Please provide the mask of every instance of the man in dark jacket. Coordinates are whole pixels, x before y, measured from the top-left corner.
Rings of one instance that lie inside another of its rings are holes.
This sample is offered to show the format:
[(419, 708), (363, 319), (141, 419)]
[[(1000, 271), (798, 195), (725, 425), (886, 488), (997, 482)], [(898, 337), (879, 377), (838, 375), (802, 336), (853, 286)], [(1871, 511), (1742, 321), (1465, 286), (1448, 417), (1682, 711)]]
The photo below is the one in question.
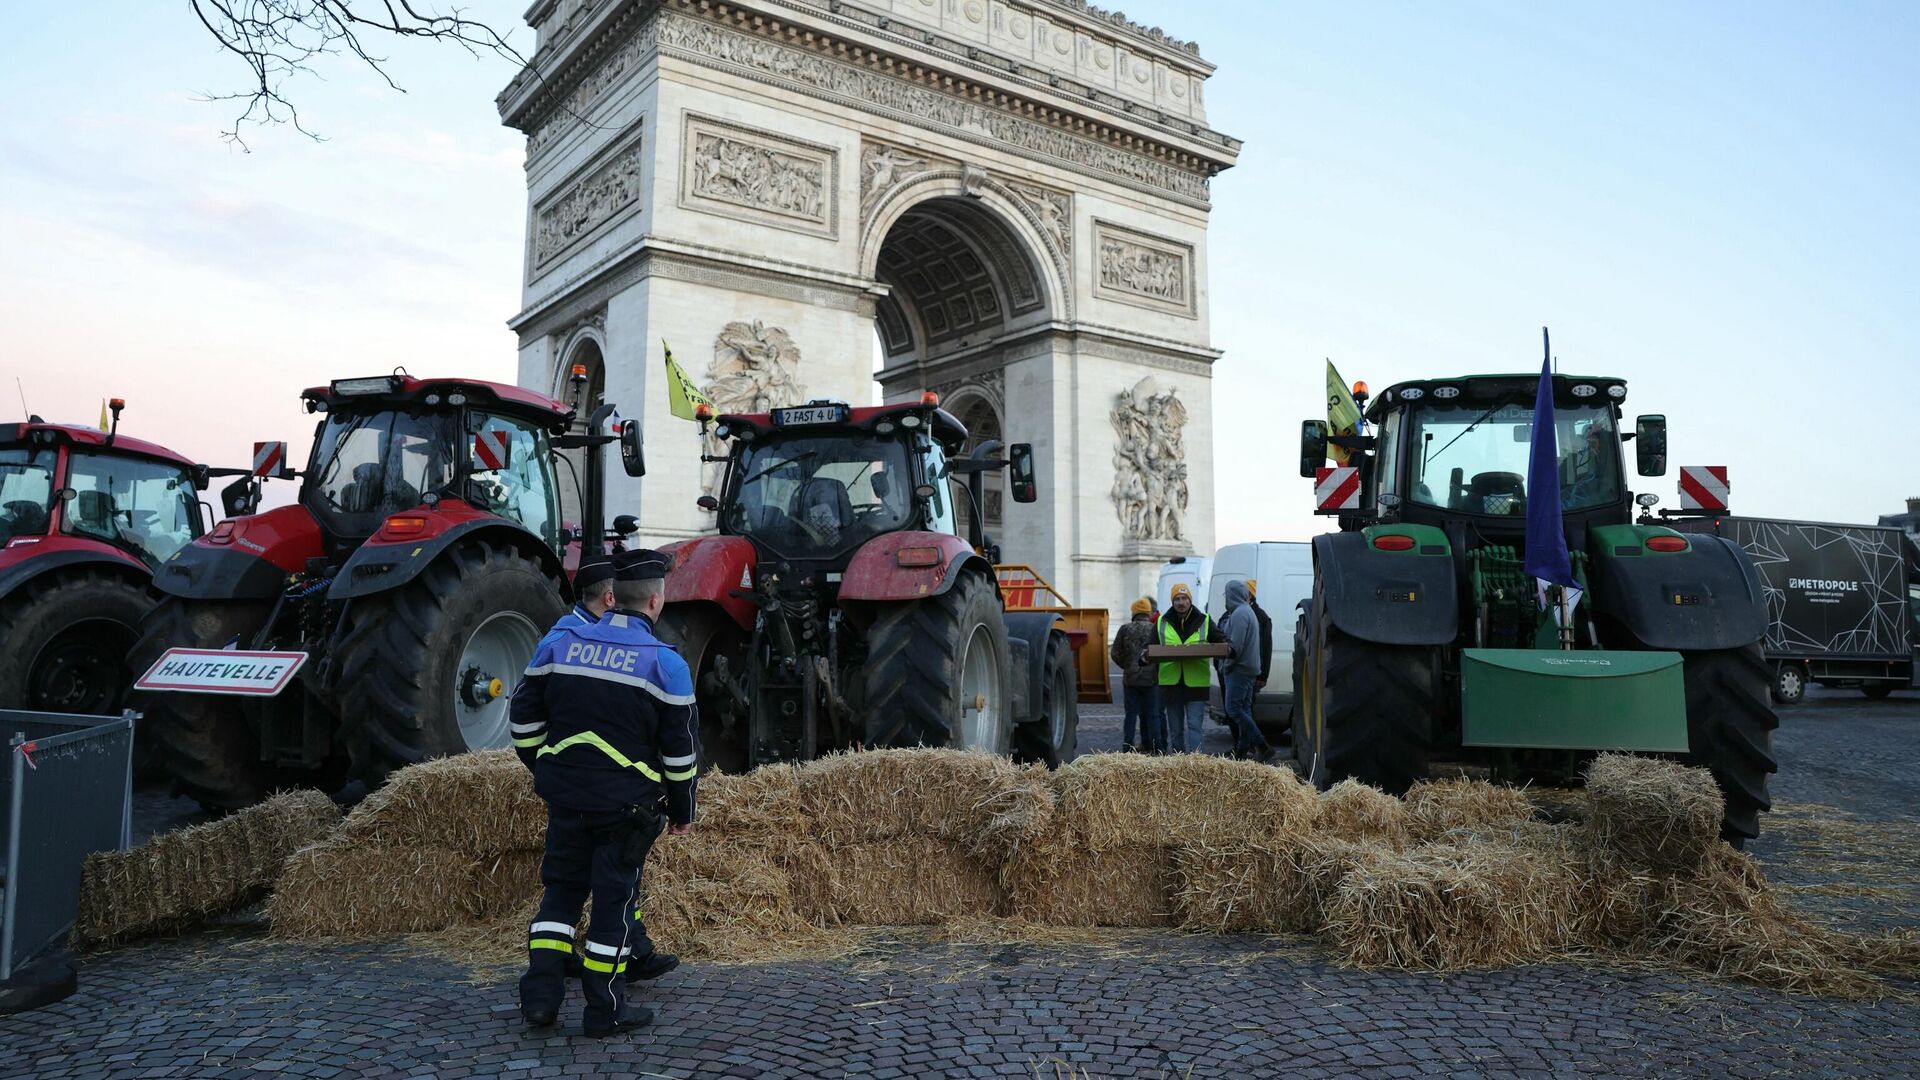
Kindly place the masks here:
[(1236, 738), (1235, 757), (1263, 760), (1271, 758), (1272, 750), (1254, 719), (1252, 709), (1255, 681), (1262, 665), (1260, 656), (1255, 655), (1260, 647), (1260, 629), (1250, 603), (1250, 589), (1244, 580), (1229, 580), (1224, 591), (1226, 614), (1223, 630), (1234, 652), (1225, 665), (1223, 693), (1226, 709), (1232, 720)]
[[(1200, 746), (1212, 678), (1211, 665), (1203, 658), (1160, 660), (1158, 678), (1164, 715), (1168, 752), (1197, 752)], [(1206, 614), (1194, 605), (1190, 588), (1183, 583), (1173, 586), (1171, 607), (1157, 623), (1155, 643), (1164, 645), (1225, 644), (1226, 638)]]
[(1144, 658), (1145, 649), (1153, 643), (1155, 631), (1151, 600), (1142, 598), (1132, 602), (1130, 621), (1120, 627), (1110, 648), (1110, 658), (1122, 671), (1124, 716), (1123, 727), (1123, 750), (1156, 753), (1164, 748), (1165, 734), (1160, 711), (1154, 707), (1159, 664)]
[(678, 962), (655, 951), (634, 911), (643, 861), (665, 818), (676, 836), (692, 830), (698, 738), (692, 679), (684, 659), (653, 635), (653, 622), (663, 605), (666, 556), (641, 550), (614, 555), (616, 607), (595, 624), (558, 628), (541, 641), (512, 702), (513, 745), (534, 776), (535, 791), (548, 805), (549, 818), (541, 878), (546, 890), (529, 931), (529, 968), (520, 985), (523, 1016), (535, 1028), (553, 1025), (562, 1002), (575, 925), (590, 894), (595, 901), (581, 961), (585, 1035), (603, 1037), (646, 1025), (652, 1010), (624, 1001), (629, 978), (653, 978)]

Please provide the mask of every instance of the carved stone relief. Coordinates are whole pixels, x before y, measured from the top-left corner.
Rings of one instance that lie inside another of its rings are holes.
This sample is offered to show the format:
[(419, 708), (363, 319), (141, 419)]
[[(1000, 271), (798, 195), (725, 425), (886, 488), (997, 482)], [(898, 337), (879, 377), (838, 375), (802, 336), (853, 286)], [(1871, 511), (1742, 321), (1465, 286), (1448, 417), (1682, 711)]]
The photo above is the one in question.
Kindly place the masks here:
[(862, 147), (861, 168), (861, 216), (863, 226), (870, 221), (879, 204), (892, 190), (917, 177), (930, 172), (953, 167), (952, 163), (931, 158), (897, 146), (875, 142), (865, 142)]
[(1057, 247), (1062, 254), (1070, 254), (1072, 237), (1072, 210), (1071, 195), (1008, 179), (1006, 186), (1034, 215), (1043, 232)]
[[(713, 401), (718, 414), (763, 412), (804, 402), (806, 393), (797, 379), (801, 353), (786, 329), (766, 326), (761, 320), (729, 322), (718, 335), (703, 392)], [(724, 465), (709, 462), (703, 469), (703, 490), (716, 496), (724, 474)], [(725, 457), (728, 447), (709, 431), (705, 453), (710, 456)]]
[(1192, 275), (1193, 251), (1188, 245), (1127, 230), (1105, 222), (1095, 222), (1095, 240), (1097, 257), (1095, 292), (1102, 297), (1191, 316), (1195, 314), (1195, 293)]
[(822, 235), (833, 236), (837, 225), (837, 153), (833, 148), (805, 143), (688, 114), (683, 143), (682, 205)]
[(799, 88), (859, 108), (937, 128), (948, 129), (964, 137), (1062, 161), (1176, 195), (1203, 205), (1207, 198), (1207, 179), (1192, 171), (923, 86), (759, 37), (677, 14), (658, 15), (658, 46), (696, 63), (741, 70), (767, 80)]
[(1190, 501), (1182, 432), (1189, 416), (1183, 403), (1178, 400), (1176, 387), (1163, 389), (1153, 376), (1147, 376), (1130, 389), (1118, 394), (1110, 414), (1116, 437), (1113, 459), (1115, 474), (1111, 494), (1126, 540), (1186, 541), (1182, 520)]
[(631, 71), (637, 70), (656, 45), (657, 18), (649, 17), (603, 61), (587, 74), (543, 122), (527, 136), (526, 157), (531, 161), (582, 122), (609, 91), (623, 81)]
[(546, 265), (581, 238), (594, 231), (630, 207), (637, 205), (642, 195), (643, 142), (636, 136), (585, 178), (576, 182), (536, 210), (532, 244), (532, 262), (535, 269)]

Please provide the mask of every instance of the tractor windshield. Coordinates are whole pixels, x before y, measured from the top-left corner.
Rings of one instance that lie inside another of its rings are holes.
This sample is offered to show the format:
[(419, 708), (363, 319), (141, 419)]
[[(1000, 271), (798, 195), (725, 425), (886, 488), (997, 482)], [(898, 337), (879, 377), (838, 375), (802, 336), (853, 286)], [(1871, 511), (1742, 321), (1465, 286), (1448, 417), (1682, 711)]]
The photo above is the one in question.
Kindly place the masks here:
[(15, 537), (44, 535), (49, 521), (56, 455), (52, 449), (0, 448), (0, 546)]
[(154, 567), (194, 540), (199, 527), (196, 490), (183, 468), (165, 462), (100, 453), (73, 452), (69, 459), (67, 485), (74, 493), (63, 509), (62, 532), (90, 537), (128, 550)]
[(744, 445), (730, 474), (734, 485), (723, 526), (725, 532), (754, 538), (781, 555), (794, 558), (824, 558), (844, 553), (873, 537), (906, 528), (913, 515), (913, 480), (906, 446), (899, 441), (857, 436), (818, 436)]
[(316, 440), (309, 492), (316, 509), (347, 515), (386, 515), (419, 506), (425, 493), (443, 491), (454, 479), (453, 446), (458, 417), (454, 413), (382, 411), (365, 413), (331, 413)]
[[(1432, 402), (1391, 418), (1384, 434), (1383, 455), (1405, 456), (1409, 491), (1396, 493), (1413, 502), (1476, 515), (1524, 516), (1533, 429), (1533, 409), (1530, 395), (1489, 405)], [(1560, 500), (1565, 513), (1616, 503), (1621, 497), (1620, 440), (1610, 405), (1557, 406), (1555, 414)]]

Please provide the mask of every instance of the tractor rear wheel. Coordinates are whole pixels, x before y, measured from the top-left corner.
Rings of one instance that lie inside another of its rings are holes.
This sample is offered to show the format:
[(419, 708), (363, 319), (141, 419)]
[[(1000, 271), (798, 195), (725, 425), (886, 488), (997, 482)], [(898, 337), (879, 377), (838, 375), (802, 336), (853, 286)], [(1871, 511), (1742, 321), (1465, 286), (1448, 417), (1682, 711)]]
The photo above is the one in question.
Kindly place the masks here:
[(1323, 601), (1316, 591), (1310, 640), (1305, 645), (1307, 672), (1300, 678), (1305, 695), (1294, 733), (1294, 756), (1305, 764), (1304, 772), (1321, 790), (1349, 777), (1399, 796), (1426, 774), (1438, 699), (1436, 651), (1433, 647), (1389, 645), (1360, 640), (1338, 629), (1325, 611)]
[(656, 624), (657, 637), (676, 648), (688, 666), (693, 679), (700, 722), (699, 767), (733, 774), (748, 771), (748, 749), (742, 724), (727, 725), (727, 702), (713, 700), (712, 688), (718, 676), (716, 661), (725, 656), (730, 677), (738, 678), (744, 662), (744, 636), (736, 623), (711, 603), (677, 603), (664, 608)]
[(1778, 768), (1771, 752), (1772, 733), (1779, 723), (1769, 699), (1772, 680), (1758, 643), (1744, 648), (1683, 653), (1685, 696), (1690, 750), (1684, 760), (1688, 765), (1709, 768), (1724, 797), (1725, 809), (1721, 830), (1724, 839), (1737, 848), (1758, 835), (1758, 814), (1770, 808), (1768, 777)]
[(391, 772), (431, 758), (510, 745), (510, 699), (542, 637), (565, 610), (560, 586), (537, 561), (509, 547), (472, 542), (455, 546), (408, 583), (388, 593), (357, 601), (337, 655), (334, 682), (342, 704), (343, 735), (355, 777), (376, 788)]
[[(275, 788), (276, 769), (262, 760), (258, 734), (235, 697), (171, 692), (134, 693), (129, 704), (145, 714), (139, 724), (154, 761), (182, 792), (211, 810), (241, 809), (264, 799)], [(139, 637), (129, 657), (129, 670), (145, 672), (169, 647), (219, 649), (237, 638), (257, 631), (268, 614), (265, 602), (193, 601), (170, 597), (159, 602), (141, 623)]]
[(120, 576), (92, 572), (66, 573), (52, 572), (33, 581), (0, 602), (0, 639), (10, 646), (0, 652), (0, 707), (88, 715), (118, 714), (132, 678), (127, 669), (128, 654), (138, 634), (139, 622), (153, 609), (154, 601), (147, 589)]
[(1043, 664), (1038, 720), (1019, 727), (1014, 739), (1016, 760), (1022, 763), (1041, 763), (1055, 769), (1072, 758), (1077, 748), (1078, 700), (1077, 668), (1074, 653), (1065, 635), (1056, 631), (1048, 635), (1046, 657)]
[(1010, 651), (998, 589), (983, 573), (965, 573), (949, 592), (921, 600), (881, 604), (867, 636), (865, 744), (872, 747), (925, 745), (984, 750), (1003, 755), (1009, 752), (1012, 734), (1009, 711)]

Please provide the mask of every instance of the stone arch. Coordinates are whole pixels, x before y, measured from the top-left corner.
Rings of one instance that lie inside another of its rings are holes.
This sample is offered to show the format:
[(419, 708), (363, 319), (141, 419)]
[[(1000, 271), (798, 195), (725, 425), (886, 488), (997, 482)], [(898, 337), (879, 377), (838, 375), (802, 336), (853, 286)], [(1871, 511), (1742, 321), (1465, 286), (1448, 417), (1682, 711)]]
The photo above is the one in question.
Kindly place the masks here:
[[(1005, 408), (994, 385), (983, 381), (965, 383), (947, 393), (942, 400), (942, 406), (959, 419), (969, 432), (963, 453), (971, 453), (974, 448), (989, 439), (1006, 441)], [(996, 536), (1002, 535), (1005, 524), (1004, 492), (1005, 484), (1002, 473), (987, 473), (983, 486), (986, 502), (984, 520), (987, 531)], [(961, 536), (970, 535), (967, 529), (972, 513), (969, 499), (956, 499)]]
[(603, 329), (591, 321), (577, 327), (568, 334), (556, 354), (559, 358), (552, 374), (550, 396), (563, 401), (572, 401), (571, 371), (576, 364), (585, 364), (587, 368), (587, 395), (579, 418), (581, 422), (605, 396), (608, 349)]

